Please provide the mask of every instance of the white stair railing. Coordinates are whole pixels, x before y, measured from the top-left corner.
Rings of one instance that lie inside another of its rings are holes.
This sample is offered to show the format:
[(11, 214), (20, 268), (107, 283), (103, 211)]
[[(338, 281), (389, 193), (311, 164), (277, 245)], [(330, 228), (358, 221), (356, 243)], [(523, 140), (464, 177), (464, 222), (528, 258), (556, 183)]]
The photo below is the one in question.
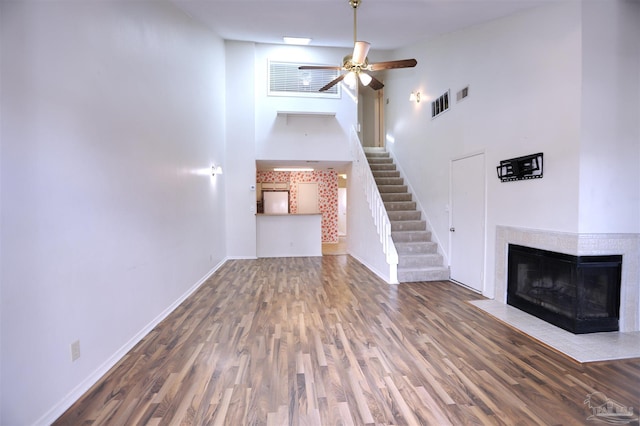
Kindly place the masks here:
[(385, 256), (390, 268), (390, 273), (389, 278), (391, 283), (397, 283), (397, 275), (398, 255), (391, 236), (391, 224), (389, 220), (388, 215), (367, 159), (363, 148), (356, 131), (352, 127), (350, 135), (350, 144), (352, 159), (352, 165), (353, 177), (358, 181), (358, 185), (365, 191), (367, 201), (369, 205)]

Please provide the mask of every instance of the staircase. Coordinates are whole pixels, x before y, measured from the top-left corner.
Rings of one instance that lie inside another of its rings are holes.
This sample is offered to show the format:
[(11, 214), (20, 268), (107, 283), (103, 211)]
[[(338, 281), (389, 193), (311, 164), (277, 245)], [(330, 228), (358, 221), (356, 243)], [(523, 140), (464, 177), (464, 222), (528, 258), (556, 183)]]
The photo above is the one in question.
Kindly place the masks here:
[(431, 232), (426, 229), (426, 221), (421, 219), (421, 211), (416, 209), (416, 202), (412, 200), (412, 196), (388, 152), (381, 148), (364, 147), (364, 151), (381, 196), (391, 224), (391, 235), (398, 254), (398, 263), (397, 274), (399, 282), (435, 281), (448, 280), (450, 276), (448, 267), (444, 265), (443, 258), (438, 252), (437, 243), (431, 241)]

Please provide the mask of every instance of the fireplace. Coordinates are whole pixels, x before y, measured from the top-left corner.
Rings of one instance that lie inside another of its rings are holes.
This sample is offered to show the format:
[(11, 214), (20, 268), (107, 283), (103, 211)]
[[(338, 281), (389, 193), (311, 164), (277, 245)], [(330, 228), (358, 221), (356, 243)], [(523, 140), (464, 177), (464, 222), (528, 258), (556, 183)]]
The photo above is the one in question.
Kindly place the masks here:
[(622, 255), (590, 256), (575, 256), (517, 245), (509, 244), (508, 257), (507, 303), (557, 326), (576, 334), (619, 330), (620, 300)]

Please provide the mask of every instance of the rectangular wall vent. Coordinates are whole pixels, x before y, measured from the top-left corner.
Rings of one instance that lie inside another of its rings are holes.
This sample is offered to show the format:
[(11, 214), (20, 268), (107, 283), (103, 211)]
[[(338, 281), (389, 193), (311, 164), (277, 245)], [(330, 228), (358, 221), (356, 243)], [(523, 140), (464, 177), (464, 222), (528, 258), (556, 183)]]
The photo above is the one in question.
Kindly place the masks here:
[(319, 92), (320, 88), (339, 76), (340, 70), (301, 70), (297, 67), (307, 64), (269, 61), (268, 74), (269, 87), (268, 92), (268, 96), (298, 96), (315, 97), (336, 98), (340, 97), (339, 84), (335, 85), (331, 88), (323, 92)]
[(457, 92), (456, 97), (457, 102), (459, 102), (468, 96), (469, 90), (469, 86), (466, 87)]
[(432, 111), (432, 118), (436, 117), (449, 109), (449, 95), (450, 91), (448, 89), (446, 92), (431, 103)]

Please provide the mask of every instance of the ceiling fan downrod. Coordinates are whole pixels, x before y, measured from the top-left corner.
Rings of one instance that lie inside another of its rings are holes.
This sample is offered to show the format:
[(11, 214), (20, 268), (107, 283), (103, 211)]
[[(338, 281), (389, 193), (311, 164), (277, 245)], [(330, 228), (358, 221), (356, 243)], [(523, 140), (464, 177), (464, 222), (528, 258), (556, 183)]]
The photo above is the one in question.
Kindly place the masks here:
[(347, 0), (349, 1), (349, 5), (352, 7), (354, 12), (353, 16), (354, 24), (353, 22), (354, 34), (354, 45), (357, 41), (357, 8), (360, 4), (362, 0)]

